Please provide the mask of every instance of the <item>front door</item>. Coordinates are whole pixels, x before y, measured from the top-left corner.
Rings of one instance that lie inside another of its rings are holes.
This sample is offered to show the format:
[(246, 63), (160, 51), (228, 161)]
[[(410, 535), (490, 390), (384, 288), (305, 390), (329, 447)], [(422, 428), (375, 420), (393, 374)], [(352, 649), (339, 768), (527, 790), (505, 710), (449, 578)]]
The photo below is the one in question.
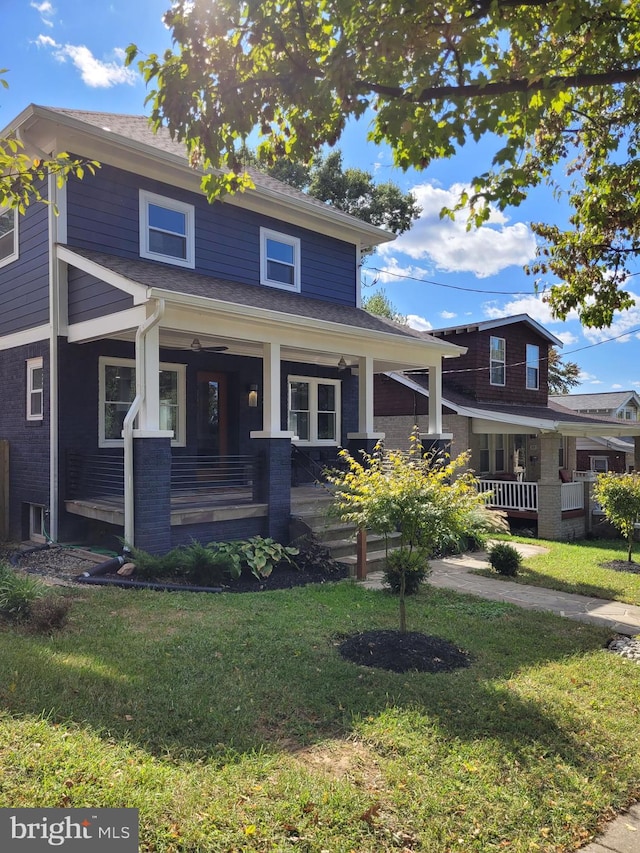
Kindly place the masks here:
[(227, 389), (227, 375), (222, 373), (201, 371), (197, 375), (197, 444), (199, 456), (222, 456), (228, 453), (228, 418)]

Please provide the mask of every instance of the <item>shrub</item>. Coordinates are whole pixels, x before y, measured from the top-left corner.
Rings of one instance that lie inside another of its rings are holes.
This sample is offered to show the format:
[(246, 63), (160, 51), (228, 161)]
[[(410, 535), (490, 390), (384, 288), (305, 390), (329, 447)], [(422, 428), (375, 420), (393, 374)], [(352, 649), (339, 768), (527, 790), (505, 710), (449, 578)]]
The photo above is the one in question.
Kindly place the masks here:
[(205, 546), (197, 541), (193, 541), (182, 550), (180, 556), (180, 574), (191, 583), (207, 586), (220, 586), (228, 576), (235, 576), (235, 565), (233, 560), (226, 554)]
[(345, 566), (334, 560), (328, 547), (320, 542), (312, 532), (297, 538), (290, 544), (298, 550), (298, 555), (293, 558), (293, 563), (301, 572), (325, 576), (343, 577), (346, 572)]
[(270, 538), (255, 536), (250, 539), (227, 542), (211, 542), (207, 547), (213, 549), (220, 554), (224, 554), (231, 562), (237, 572), (235, 576), (239, 575), (242, 568), (246, 565), (257, 580), (263, 580), (269, 577), (276, 565), (286, 562), (293, 565), (292, 557), (299, 554), (298, 548), (285, 546)]
[(35, 633), (49, 633), (53, 631), (62, 629), (66, 624), (71, 606), (70, 600), (54, 594), (49, 594), (32, 602), (26, 625), (27, 629)]
[(0, 564), (0, 612), (18, 621), (28, 617), (34, 602), (45, 594), (45, 587), (42, 582), (23, 573), (17, 571), (5, 564)]
[(517, 574), (522, 562), (522, 557), (518, 550), (510, 544), (501, 542), (493, 545), (488, 554), (490, 564), (495, 571), (504, 576), (514, 576)]
[(409, 552), (405, 550), (395, 550), (389, 552), (386, 559), (386, 567), (384, 572), (385, 582), (394, 594), (401, 594), (402, 580), (404, 574), (404, 594), (409, 595), (417, 593), (420, 587), (429, 575), (430, 571), (426, 557), (423, 552)]

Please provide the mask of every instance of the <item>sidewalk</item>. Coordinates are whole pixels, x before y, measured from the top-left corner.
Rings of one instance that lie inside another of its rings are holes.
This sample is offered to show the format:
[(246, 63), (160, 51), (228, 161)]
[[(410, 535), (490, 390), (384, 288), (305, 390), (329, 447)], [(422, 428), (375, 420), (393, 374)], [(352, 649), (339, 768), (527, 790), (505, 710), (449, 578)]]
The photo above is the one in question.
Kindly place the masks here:
[[(623, 603), (520, 584), (510, 581), (488, 578), (470, 573), (474, 570), (488, 567), (487, 555), (483, 552), (476, 552), (430, 561), (431, 572), (428, 583), (433, 587), (450, 589), (488, 599), (506, 602), (528, 609), (550, 611), (564, 617), (610, 628), (617, 633), (633, 636), (640, 634), (640, 607)], [(383, 588), (383, 572), (373, 572), (361, 583), (367, 588)], [(540, 546), (514, 543), (524, 556), (542, 552), (546, 550)], [(638, 851), (640, 851), (640, 838), (638, 838)]]
[[(640, 634), (640, 607), (617, 602), (560, 592), (471, 574), (474, 569), (485, 568), (489, 565), (486, 553), (477, 552), (431, 561), (430, 585), (497, 601), (508, 602), (527, 609), (550, 611), (564, 617), (611, 628), (615, 632), (632, 636)], [(580, 849), (580, 853), (640, 853), (640, 803), (635, 805), (609, 823), (602, 834), (594, 841)], [(383, 587), (383, 572), (376, 572), (369, 575), (362, 585), (369, 588), (378, 589)], [(547, 550), (540, 546), (513, 543), (524, 556), (542, 552)]]

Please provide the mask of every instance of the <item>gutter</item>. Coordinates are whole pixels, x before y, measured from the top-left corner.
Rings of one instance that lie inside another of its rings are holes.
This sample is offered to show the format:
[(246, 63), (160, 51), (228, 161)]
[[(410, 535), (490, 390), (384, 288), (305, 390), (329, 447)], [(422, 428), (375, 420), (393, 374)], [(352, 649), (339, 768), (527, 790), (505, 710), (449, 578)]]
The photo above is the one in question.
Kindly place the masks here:
[(136, 374), (136, 394), (126, 415), (123, 424), (124, 454), (124, 539), (127, 546), (134, 546), (134, 502), (133, 479), (133, 424), (142, 404), (146, 397), (147, 384), (145, 351), (147, 333), (160, 322), (165, 310), (165, 303), (163, 299), (159, 299), (156, 304), (156, 308), (153, 314), (136, 329), (135, 346)]

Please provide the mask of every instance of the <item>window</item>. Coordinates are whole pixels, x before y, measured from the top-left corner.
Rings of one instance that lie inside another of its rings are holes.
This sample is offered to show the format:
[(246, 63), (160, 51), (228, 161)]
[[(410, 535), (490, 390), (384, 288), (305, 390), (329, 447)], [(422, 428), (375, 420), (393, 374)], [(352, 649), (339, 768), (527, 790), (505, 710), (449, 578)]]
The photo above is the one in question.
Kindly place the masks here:
[(260, 262), (260, 276), (261, 284), (278, 287), (290, 290), (300, 291), (300, 239), (263, 228), (260, 228), (261, 249)]
[(195, 267), (195, 213), (194, 206), (141, 190), (139, 195), (140, 215), (140, 253), (141, 257), (168, 262), (177, 265), (191, 268)]
[[(100, 358), (100, 378), (99, 447), (123, 446), (122, 431), (125, 417), (135, 396), (135, 361), (127, 359)], [(161, 364), (159, 378), (160, 407), (159, 428), (163, 430), (173, 430), (172, 446), (184, 446), (186, 418), (185, 365), (171, 364)]]
[(629, 405), (624, 407), (618, 411), (617, 416), (619, 419), (637, 421), (637, 409), (633, 406)]
[(18, 215), (16, 209), (8, 209), (0, 212), (0, 266), (4, 266), (18, 258)]
[(338, 445), (340, 435), (340, 381), (321, 378), (312, 378), (291, 376), (289, 380), (288, 421), (290, 430), (294, 432), (298, 444), (316, 444)]
[(539, 346), (528, 344), (526, 346), (526, 388), (532, 390), (539, 390)]
[(494, 447), (495, 469), (496, 472), (501, 472), (505, 471), (505, 444), (504, 435), (500, 434), (496, 434), (494, 438)]
[(489, 434), (479, 434), (479, 469), (481, 473), (485, 474), (490, 471), (490, 461), (489, 438)]
[(28, 421), (41, 421), (43, 418), (43, 400), (44, 382), (43, 361), (42, 357), (29, 359), (26, 363), (27, 372), (26, 385), (26, 417)]
[(29, 537), (31, 541), (40, 542), (47, 542), (47, 511), (45, 506), (31, 504), (29, 507)]
[(601, 473), (608, 473), (608, 458), (604, 456), (590, 456), (590, 470), (594, 472)]
[(505, 339), (491, 336), (490, 341), (490, 384), (495, 385), (504, 386), (506, 375), (506, 344)]

